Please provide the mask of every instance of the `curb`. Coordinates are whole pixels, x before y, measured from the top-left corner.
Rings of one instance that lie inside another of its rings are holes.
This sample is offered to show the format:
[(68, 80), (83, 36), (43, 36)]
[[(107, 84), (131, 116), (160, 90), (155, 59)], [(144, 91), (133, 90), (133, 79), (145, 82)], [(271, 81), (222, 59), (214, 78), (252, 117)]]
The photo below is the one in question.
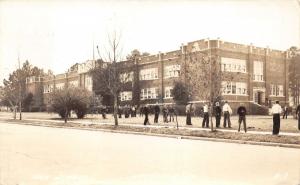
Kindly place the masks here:
[[(111, 133), (129, 134), (138, 135), (152, 136), (179, 139), (199, 140), (204, 141), (221, 142), (226, 143), (245, 144), (254, 145), (267, 146), (280, 147), (291, 148), (300, 149), (300, 145), (294, 144), (275, 143), (269, 142), (246, 141), (242, 140), (221, 139), (219, 138), (199, 137), (195, 136), (186, 136), (178, 135), (162, 134), (143, 132), (128, 131), (120, 130), (113, 130), (109, 129), (95, 128), (74, 127), (67, 126), (49, 125), (48, 124), (32, 123), (16, 122), (13, 120), (5, 119), (0, 119), (0, 120), (7, 121), (9, 125), (10, 124), (16, 124), (34, 126), (46, 127), (57, 128), (74, 129), (78, 130), (95, 131), (99, 131)], [(50, 123), (52, 122), (47, 122)]]

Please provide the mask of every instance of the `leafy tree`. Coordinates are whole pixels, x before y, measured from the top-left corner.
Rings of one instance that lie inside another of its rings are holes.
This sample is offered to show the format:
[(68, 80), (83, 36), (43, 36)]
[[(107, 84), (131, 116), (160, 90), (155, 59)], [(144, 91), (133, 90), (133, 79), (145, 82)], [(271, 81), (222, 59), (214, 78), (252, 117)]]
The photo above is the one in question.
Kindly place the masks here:
[(176, 81), (174, 84), (174, 89), (173, 87), (172, 94), (173, 98), (176, 103), (177, 104), (181, 104), (186, 105), (188, 103), (189, 95), (187, 88), (183, 82), (181, 81)]
[(290, 59), (289, 68), (288, 76), (289, 82), (289, 87), (291, 91), (291, 96), (293, 97), (293, 101), (294, 105), (298, 105), (299, 104), (300, 92), (300, 57), (299, 50), (295, 47), (291, 47), (289, 51), (290, 51), (291, 61)]
[(66, 123), (71, 111), (75, 111), (77, 118), (82, 118), (86, 115), (90, 102), (91, 93), (85, 89), (74, 87), (68, 87), (61, 90), (58, 90), (52, 93), (51, 94), (51, 104), (52, 110), (60, 115), (60, 117), (64, 118), (65, 123)]
[(33, 100), (33, 94), (31, 93), (27, 93), (25, 96), (25, 97), (22, 102), (23, 107), (25, 110), (29, 110), (30, 112), (31, 108), (31, 104)]
[[(35, 66), (32, 66), (27, 60), (23, 63), (22, 68), (21, 68), (14, 71), (10, 74), (8, 79), (4, 79), (3, 82), (4, 85), (3, 90), (3, 101), (5, 105), (11, 107), (11, 109), (15, 110), (19, 106), (20, 102), (24, 102), (25, 99), (28, 98), (26, 101), (27, 104), (30, 104), (29, 100), (33, 101), (32, 100), (32, 98), (30, 99), (26, 93), (26, 78), (32, 76), (43, 76), (43, 70)], [(21, 110), (19, 107), (20, 113), (20, 120), (21, 118)]]

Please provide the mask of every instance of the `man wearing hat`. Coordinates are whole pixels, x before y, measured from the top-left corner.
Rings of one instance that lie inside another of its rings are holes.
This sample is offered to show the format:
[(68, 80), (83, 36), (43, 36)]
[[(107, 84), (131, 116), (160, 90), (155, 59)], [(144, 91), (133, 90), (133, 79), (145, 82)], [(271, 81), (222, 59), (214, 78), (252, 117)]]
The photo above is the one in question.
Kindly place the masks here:
[(220, 127), (221, 113), (222, 112), (219, 102), (216, 102), (215, 105), (215, 112), (216, 126), (218, 129)]
[(282, 109), (280, 105), (279, 106), (279, 101), (276, 101), (276, 102), (272, 107), (271, 111), (273, 115), (273, 135), (277, 135), (279, 134), (280, 126), (280, 115), (282, 111)]

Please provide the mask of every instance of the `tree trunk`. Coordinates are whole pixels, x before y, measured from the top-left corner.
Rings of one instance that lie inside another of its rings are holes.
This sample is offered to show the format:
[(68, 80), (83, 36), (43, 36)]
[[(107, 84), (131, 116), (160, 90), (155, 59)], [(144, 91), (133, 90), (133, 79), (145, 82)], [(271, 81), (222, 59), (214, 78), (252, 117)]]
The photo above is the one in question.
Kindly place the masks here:
[(213, 107), (211, 103), (210, 115), (211, 129), (212, 133), (214, 131), (213, 124)]
[(64, 119), (64, 123), (67, 123), (68, 113), (68, 108), (65, 108), (65, 114)]
[(118, 108), (117, 110), (118, 107), (117, 102), (118, 98), (117, 100), (118, 97), (116, 93), (115, 93), (113, 97), (114, 97), (114, 107), (113, 114), (114, 118), (115, 126), (118, 126), (118, 121), (117, 112)]
[(16, 119), (17, 110), (15, 106), (13, 110), (14, 112), (14, 119)]

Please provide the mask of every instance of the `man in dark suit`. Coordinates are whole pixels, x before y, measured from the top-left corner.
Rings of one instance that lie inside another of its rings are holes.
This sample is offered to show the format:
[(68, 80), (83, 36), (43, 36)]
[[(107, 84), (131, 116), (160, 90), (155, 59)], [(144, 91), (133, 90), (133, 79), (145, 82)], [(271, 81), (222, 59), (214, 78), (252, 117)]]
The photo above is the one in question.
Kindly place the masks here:
[(149, 112), (149, 108), (147, 104), (143, 109), (143, 112), (145, 116), (144, 122), (144, 126), (145, 125), (149, 124), (150, 125), (148, 117)]
[(157, 102), (156, 105), (154, 107), (154, 115), (155, 113), (154, 119), (154, 123), (158, 123), (158, 120), (160, 112), (160, 108)]
[(300, 103), (297, 107), (296, 112), (296, 118), (298, 118), (298, 130), (300, 130)]
[(220, 127), (220, 123), (222, 110), (220, 106), (219, 102), (216, 102), (215, 107), (215, 112), (216, 126), (218, 129)]
[(246, 121), (246, 109), (242, 103), (237, 110), (237, 114), (239, 115), (239, 119), (238, 121), (239, 123), (238, 132), (240, 132), (241, 123), (243, 122), (243, 126), (244, 126), (245, 133), (247, 132)]

